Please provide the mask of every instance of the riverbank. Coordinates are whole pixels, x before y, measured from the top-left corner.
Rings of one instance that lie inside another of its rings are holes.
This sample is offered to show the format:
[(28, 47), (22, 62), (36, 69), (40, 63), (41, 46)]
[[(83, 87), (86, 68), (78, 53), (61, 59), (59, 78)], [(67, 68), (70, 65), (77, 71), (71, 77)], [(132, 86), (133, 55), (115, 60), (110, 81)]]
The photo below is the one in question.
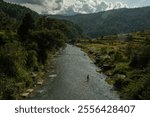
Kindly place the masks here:
[(40, 72), (32, 72), (33, 76), (31, 77), (35, 79), (34, 82), (34, 83), (33, 87), (27, 88), (29, 89), (24, 90), (24, 92), (20, 94), (20, 98), (21, 97), (20, 99), (28, 99), (37, 93), (41, 93), (42, 91), (43, 90), (38, 90), (45, 85), (48, 79), (52, 82), (51, 83), (53, 82), (57, 75), (56, 72), (56, 59), (59, 54), (60, 51), (61, 53), (61, 49), (54, 54), (49, 54), (49, 58), (48, 58), (47, 62), (43, 68)]
[(149, 79), (150, 75), (149, 72), (150, 68), (148, 56), (149, 56), (148, 50), (149, 46), (147, 45), (148, 41), (149, 35), (144, 33), (145, 32), (135, 32), (137, 33), (132, 33), (128, 35), (127, 34), (127, 38), (122, 38), (127, 40), (118, 39), (118, 36), (112, 35), (114, 36), (107, 36), (102, 39), (92, 40), (88, 41), (84, 40), (81, 40), (79, 44), (76, 44), (92, 58), (94, 62), (101, 70), (100, 72), (102, 72), (108, 76), (106, 80), (108, 83), (113, 85), (114, 87), (119, 93), (122, 99), (150, 99), (150, 95), (148, 87), (149, 87)]

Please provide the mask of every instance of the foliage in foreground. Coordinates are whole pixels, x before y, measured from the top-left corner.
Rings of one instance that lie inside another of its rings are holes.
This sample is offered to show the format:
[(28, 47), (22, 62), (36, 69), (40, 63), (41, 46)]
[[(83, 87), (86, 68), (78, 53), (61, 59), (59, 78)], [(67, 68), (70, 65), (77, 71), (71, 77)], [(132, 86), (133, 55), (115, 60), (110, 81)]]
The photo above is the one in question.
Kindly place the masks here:
[[(73, 35), (68, 34), (65, 29), (58, 29), (62, 23), (64, 27), (65, 28), (71, 31), (72, 27), (67, 28), (68, 26), (63, 21), (59, 20), (54, 20), (53, 18), (53, 23), (50, 24), (51, 19), (45, 18), (47, 17), (42, 17), (35, 20), (30, 13), (25, 14), (25, 15), (18, 29), (16, 28), (18, 22), (12, 19), (9, 20), (10, 16), (4, 13), (0, 13), (0, 17), (7, 20), (4, 21), (0, 19), (0, 73), (0, 99), (20, 99), (20, 94), (26, 90), (28, 88), (32, 88), (36, 83), (38, 79), (34, 77), (33, 79), (33, 73), (39, 73), (43, 70), (43, 66), (46, 64), (49, 59), (49, 55), (53, 54), (61, 48), (65, 48), (65, 44), (68, 39), (69, 38), (73, 36)], [(12, 22), (12, 25), (7, 24)], [(40, 22), (42, 18), (42, 23), (40, 23)]]

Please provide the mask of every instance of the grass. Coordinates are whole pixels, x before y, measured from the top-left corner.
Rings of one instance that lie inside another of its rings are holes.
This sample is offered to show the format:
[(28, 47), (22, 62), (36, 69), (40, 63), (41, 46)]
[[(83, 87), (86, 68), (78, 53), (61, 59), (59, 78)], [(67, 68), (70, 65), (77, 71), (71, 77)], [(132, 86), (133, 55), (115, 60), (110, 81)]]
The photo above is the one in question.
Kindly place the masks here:
[[(150, 91), (147, 91), (146, 88), (150, 90), (150, 86), (146, 85), (147, 84), (144, 82), (150, 81), (147, 77), (150, 77), (149, 71), (150, 69), (150, 65), (141, 67), (138, 68), (133, 65), (132, 67), (130, 64), (132, 60), (133, 62), (133, 56), (138, 55), (139, 58), (142, 62), (143, 58), (142, 55), (146, 55), (140, 53), (145, 53), (145, 51), (149, 51), (148, 49), (143, 51), (143, 49), (145, 46), (145, 44), (148, 44), (150, 39), (150, 31), (145, 31), (143, 32), (136, 32), (128, 34), (126, 35), (130, 35), (130, 41), (127, 36), (127, 40), (123, 40), (118, 39), (118, 37), (113, 35), (111, 36), (106, 36), (102, 39), (99, 38), (88, 41), (89, 40), (84, 40), (80, 41), (80, 47), (90, 56), (97, 66), (101, 68), (103, 73), (104, 73), (108, 76), (105, 80), (110, 84), (114, 85), (115, 89), (119, 92), (121, 98), (126, 99), (150, 99)], [(147, 61), (149, 62), (149, 60), (145, 59), (144, 60), (144, 61), (140, 66)], [(132, 94), (130, 95), (126, 95), (131, 92), (130, 91), (130, 89)], [(135, 61), (134, 64), (138, 64)]]

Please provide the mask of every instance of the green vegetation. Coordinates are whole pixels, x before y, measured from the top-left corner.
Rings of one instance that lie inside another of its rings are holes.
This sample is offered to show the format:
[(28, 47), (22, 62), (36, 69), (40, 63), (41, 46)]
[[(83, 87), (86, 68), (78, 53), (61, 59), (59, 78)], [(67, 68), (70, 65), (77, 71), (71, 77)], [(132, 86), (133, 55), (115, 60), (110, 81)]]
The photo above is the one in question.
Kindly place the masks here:
[(21, 99), (20, 94), (28, 88), (33, 88), (39, 80), (43, 75), (44, 67), (48, 62), (53, 54), (61, 48), (64, 48), (66, 44), (65, 43), (71, 38), (77, 38), (82, 36), (78, 27), (72, 23), (67, 21), (52, 19), (48, 18), (44, 16), (41, 16), (27, 8), (12, 4), (7, 3), (0, 0), (0, 99)]
[(77, 45), (79, 46), (90, 55), (90, 56), (95, 62), (95, 64), (101, 68), (103, 73), (104, 73), (108, 76), (106, 79), (107, 82), (114, 85), (114, 87), (119, 93), (122, 99), (150, 99), (150, 50), (150, 42), (150, 31), (148, 30), (144, 30), (146, 31), (132, 33), (124, 35), (118, 35), (106, 36), (95, 39), (89, 41), (85, 40), (80, 40), (80, 43)]
[(12, 4), (5, 2), (1, 0), (0, 3), (0, 13), (3, 12), (4, 13), (11, 18), (21, 22), (22, 20), (22, 16), (23, 18), (25, 14), (29, 13), (34, 17), (39, 17), (37, 13), (33, 11), (28, 8), (21, 6), (20, 6), (16, 4)]
[(63, 19), (67, 19), (65, 20), (71, 21), (80, 26), (84, 33), (91, 37), (97, 37), (105, 35), (109, 35), (127, 33), (143, 30), (148, 29), (150, 29), (150, 19), (149, 11), (150, 13), (150, 7), (142, 7), (144, 8), (140, 8), (128, 9), (126, 8), (115, 10), (106, 11), (92, 14), (80, 14), (72, 16), (48, 16), (51, 17)]
[[(67, 42), (74, 44), (78, 43), (78, 46), (82, 47), (83, 50), (86, 51), (98, 67), (100, 67), (104, 73), (108, 76), (106, 80), (109, 83), (114, 85), (114, 87), (119, 93), (122, 99), (150, 99), (150, 50), (150, 31), (145, 29), (149, 29), (150, 25), (150, 14), (150, 7), (131, 9), (112, 10), (110, 11), (92, 14), (84, 15), (79, 15), (67, 17), (63, 16), (42, 16), (31, 10), (25, 7), (14, 4), (7, 3), (2, 0), (0, 0), (0, 99), (21, 99), (21, 93), (27, 90), (27, 88), (31, 88), (35, 86), (40, 79), (41, 81), (45, 67), (45, 66), (51, 58), (60, 48), (64, 48)], [(98, 38), (91, 40), (80, 40), (81, 36), (83, 38), (82, 31), (79, 26), (84, 30), (84, 35), (88, 34), (89, 36)], [(135, 32), (136, 33), (124, 34), (116, 35), (116, 33), (127, 33), (130, 32)], [(53, 19), (56, 18), (65, 19), (65, 20)], [(140, 30), (140, 32), (136, 32), (134, 31)], [(72, 21), (77, 24), (69, 22)], [(112, 35), (110, 36), (103, 36), (105, 35)]]

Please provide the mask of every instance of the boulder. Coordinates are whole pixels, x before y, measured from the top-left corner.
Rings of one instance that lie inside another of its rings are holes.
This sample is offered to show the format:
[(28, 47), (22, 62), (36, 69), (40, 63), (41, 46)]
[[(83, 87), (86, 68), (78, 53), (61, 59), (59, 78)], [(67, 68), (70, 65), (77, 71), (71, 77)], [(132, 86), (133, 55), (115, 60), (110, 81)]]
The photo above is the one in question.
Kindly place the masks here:
[(31, 93), (35, 90), (33, 89), (27, 89), (28, 94), (29, 93)]
[(25, 97), (28, 97), (30, 93), (23, 93), (22, 92), (21, 97), (27, 98)]
[(55, 74), (51, 74), (53, 75), (49, 75), (49, 78), (54, 78), (58, 76)]
[(102, 67), (102, 69), (105, 71), (110, 70), (116, 67), (114, 65), (104, 64)]
[(126, 78), (126, 75), (122, 74), (117, 74), (117, 77), (120, 78)]
[(96, 72), (102, 72), (102, 70), (100, 69), (96, 69)]
[(37, 74), (33, 72), (31, 74), (32, 79), (33, 78), (37, 77)]
[(38, 80), (37, 85), (42, 85), (43, 84), (43, 80), (39, 81)]

